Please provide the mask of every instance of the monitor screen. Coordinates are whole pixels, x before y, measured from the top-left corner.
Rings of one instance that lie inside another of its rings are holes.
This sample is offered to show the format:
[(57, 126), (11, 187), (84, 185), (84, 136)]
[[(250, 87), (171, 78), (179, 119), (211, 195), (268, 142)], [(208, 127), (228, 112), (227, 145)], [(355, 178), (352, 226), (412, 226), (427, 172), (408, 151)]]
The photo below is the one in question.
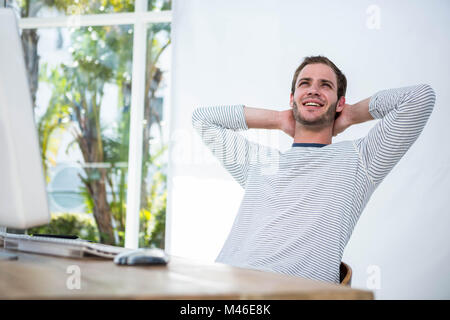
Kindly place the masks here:
[(11, 9), (0, 9), (0, 226), (18, 229), (24, 229), (49, 223), (50, 217), (37, 131), (34, 119), (32, 102), (27, 78), (23, 53), (16, 16)]

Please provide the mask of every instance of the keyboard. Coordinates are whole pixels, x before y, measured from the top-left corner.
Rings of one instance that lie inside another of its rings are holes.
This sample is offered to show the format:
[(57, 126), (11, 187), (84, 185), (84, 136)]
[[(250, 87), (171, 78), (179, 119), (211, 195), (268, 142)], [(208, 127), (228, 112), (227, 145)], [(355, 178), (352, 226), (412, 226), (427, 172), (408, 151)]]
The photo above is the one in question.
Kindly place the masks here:
[(78, 239), (68, 239), (38, 236), (22, 235), (6, 233), (2, 233), (0, 236), (0, 240), (3, 240), (3, 245), (4, 249), (35, 253), (67, 257), (82, 258), (88, 256), (95, 256), (109, 259), (113, 259), (117, 255), (124, 252), (133, 250), (131, 249), (98, 243), (94, 243), (86, 240)]

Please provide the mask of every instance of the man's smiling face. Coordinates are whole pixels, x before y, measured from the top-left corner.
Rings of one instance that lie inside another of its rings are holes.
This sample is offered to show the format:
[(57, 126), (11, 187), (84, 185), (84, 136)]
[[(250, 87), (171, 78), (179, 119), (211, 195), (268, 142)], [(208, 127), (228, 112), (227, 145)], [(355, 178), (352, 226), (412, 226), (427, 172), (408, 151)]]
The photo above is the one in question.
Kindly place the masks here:
[(330, 125), (332, 126), (334, 122), (336, 112), (336, 108), (338, 104), (337, 93), (337, 77), (332, 68), (327, 65), (320, 63), (313, 63), (305, 66), (298, 75), (295, 86), (295, 92), (290, 97), (290, 102), (296, 121), (303, 125), (313, 128), (319, 129)]

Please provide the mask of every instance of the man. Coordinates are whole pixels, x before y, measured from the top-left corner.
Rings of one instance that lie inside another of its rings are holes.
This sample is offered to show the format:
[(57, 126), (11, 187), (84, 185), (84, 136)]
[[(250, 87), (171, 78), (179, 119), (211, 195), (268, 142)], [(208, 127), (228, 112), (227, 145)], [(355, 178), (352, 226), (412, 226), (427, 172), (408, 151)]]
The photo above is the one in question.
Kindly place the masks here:
[[(205, 143), (234, 178), (246, 191), (230, 233), (216, 261), (239, 267), (284, 273), (307, 278), (339, 283), (339, 269), (344, 249), (361, 214), (373, 192), (415, 141), (423, 129), (434, 107), (435, 93), (428, 84), (381, 91), (371, 97), (352, 105), (345, 104), (346, 79), (342, 72), (325, 56), (306, 57), (294, 74), (290, 98), (290, 109), (282, 111), (265, 110), (241, 105), (203, 108), (196, 109), (193, 114), (193, 124)], [(283, 153), (277, 150), (248, 141), (237, 131), (252, 128), (280, 129), (295, 139), (292, 148)], [(372, 119), (381, 119), (364, 138), (332, 144), (332, 138), (354, 124), (365, 122)]]

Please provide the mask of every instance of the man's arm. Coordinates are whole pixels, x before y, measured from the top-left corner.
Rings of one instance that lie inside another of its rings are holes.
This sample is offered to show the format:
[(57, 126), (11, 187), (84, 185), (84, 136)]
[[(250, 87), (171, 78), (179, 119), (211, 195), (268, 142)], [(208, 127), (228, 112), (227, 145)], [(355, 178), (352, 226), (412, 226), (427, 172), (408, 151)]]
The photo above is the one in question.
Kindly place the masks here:
[(371, 119), (381, 119), (369, 132), (368, 135), (355, 141), (355, 145), (360, 155), (369, 176), (374, 184), (379, 184), (398, 162), (416, 140), (422, 131), (433, 109), (435, 102), (435, 93), (429, 85), (419, 85), (415, 86), (381, 91), (373, 96), (349, 107), (347, 117), (352, 124), (360, 123)]
[(341, 112), (338, 118), (335, 120), (333, 130), (333, 136), (336, 136), (344, 131), (352, 125), (362, 123), (374, 119), (374, 117), (370, 114), (369, 109), (369, 105), (371, 97), (369, 97), (353, 105), (345, 104), (344, 108)]
[[(192, 115), (192, 122), (193, 126), (199, 134), (205, 144), (219, 161), (238, 183), (244, 188), (245, 187), (251, 163), (262, 158), (269, 156), (276, 151), (270, 148), (250, 141), (238, 132), (252, 128), (268, 128), (274, 124), (270, 124), (274, 119), (268, 115), (273, 115), (270, 110), (265, 110), (261, 112), (254, 108), (248, 108), (241, 105), (233, 106), (220, 106), (199, 108), (195, 109)], [(248, 120), (250, 126), (246, 125)]]
[(245, 120), (247, 124), (248, 128), (269, 129), (278, 129), (279, 125), (279, 112), (277, 111), (265, 109), (255, 108), (245, 106), (244, 109)]
[(371, 98), (371, 97), (363, 100), (351, 106), (350, 111), (351, 111), (350, 115), (352, 124), (357, 124), (365, 122), (371, 120), (375, 119), (374, 118), (369, 111), (369, 105)]
[(276, 129), (281, 130), (292, 137), (294, 137), (295, 131), (295, 120), (293, 114), (292, 109), (281, 111), (270, 110), (266, 109), (254, 108), (246, 106), (245, 105), (244, 110), (245, 120), (247, 124), (248, 128), (265, 129)]

